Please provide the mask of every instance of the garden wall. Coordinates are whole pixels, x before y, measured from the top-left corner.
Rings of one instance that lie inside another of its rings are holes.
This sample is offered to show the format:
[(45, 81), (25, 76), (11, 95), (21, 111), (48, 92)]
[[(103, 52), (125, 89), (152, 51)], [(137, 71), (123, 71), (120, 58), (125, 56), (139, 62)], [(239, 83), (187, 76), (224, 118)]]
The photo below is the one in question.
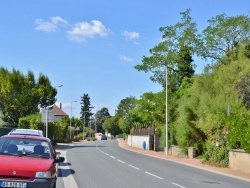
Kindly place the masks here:
[(133, 147), (139, 148), (143, 149), (143, 142), (146, 142), (146, 150), (149, 150), (149, 136), (142, 136), (128, 135), (127, 142), (127, 144)]
[(229, 167), (235, 170), (238, 170), (243, 172), (250, 173), (250, 154), (248, 153), (243, 152), (245, 151), (239, 150), (234, 150), (229, 152)]

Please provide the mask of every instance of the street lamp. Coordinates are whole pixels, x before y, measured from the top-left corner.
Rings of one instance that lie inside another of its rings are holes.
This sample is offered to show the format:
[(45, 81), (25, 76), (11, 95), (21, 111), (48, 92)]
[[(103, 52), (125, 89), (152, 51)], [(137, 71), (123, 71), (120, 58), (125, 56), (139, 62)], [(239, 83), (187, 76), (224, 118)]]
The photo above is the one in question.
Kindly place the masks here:
[[(166, 149), (165, 154), (168, 155), (168, 67), (166, 63), (165, 68), (165, 73), (166, 77), (165, 84), (165, 90), (166, 94), (165, 99), (166, 100), (165, 103), (166, 107), (165, 112), (166, 110), (165, 114), (166, 118), (165, 117), (166, 121), (165, 123), (166, 125)], [(160, 54), (152, 51), (152, 54), (157, 56), (159, 57), (162, 55)]]
[[(46, 106), (44, 107), (42, 112), (42, 116), (45, 115), (45, 127), (46, 137), (48, 137), (48, 123), (49, 121), (52, 122), (54, 122), (54, 112), (51, 112), (51, 111), (53, 108), (54, 104), (52, 105)], [(49, 119), (49, 115), (51, 116), (52, 114), (53, 116), (53, 121), (50, 119), (52, 118)], [(64, 85), (57, 85), (59, 86), (55, 86), (54, 88), (58, 87), (62, 87)], [(50, 114), (49, 114), (49, 110), (50, 110)], [(44, 123), (43, 119), (42, 117), (42, 120)]]
[(77, 102), (76, 99), (75, 101), (71, 101), (71, 111), (70, 124), (70, 140), (71, 138), (71, 123), (72, 119), (71, 121), (72, 117), (72, 104), (73, 102)]
[(165, 85), (166, 91), (165, 90), (166, 94), (166, 98), (165, 96), (166, 100), (165, 98), (166, 102), (165, 100), (166, 106), (166, 113), (165, 111), (166, 115), (166, 119), (165, 117), (166, 121), (166, 150), (165, 152), (167, 156), (168, 154), (168, 69), (167, 64), (165, 68), (166, 74), (165, 72), (166, 76), (166, 87)]

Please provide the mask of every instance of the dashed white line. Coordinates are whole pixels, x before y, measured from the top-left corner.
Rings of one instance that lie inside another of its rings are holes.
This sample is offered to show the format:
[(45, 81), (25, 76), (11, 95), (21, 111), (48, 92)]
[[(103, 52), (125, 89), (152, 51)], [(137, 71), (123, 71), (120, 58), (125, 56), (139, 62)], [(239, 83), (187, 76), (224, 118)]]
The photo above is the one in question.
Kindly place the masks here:
[(124, 165), (125, 162), (121, 160), (118, 159), (117, 161), (123, 163)]
[(137, 170), (141, 170), (139, 168), (132, 165), (127, 165)]
[[(149, 172), (144, 171), (146, 172), (145, 173), (149, 175), (162, 180), (163, 179), (165, 179), (161, 177), (156, 175)], [(99, 150), (98, 146), (97, 149), (106, 155), (111, 157), (112, 159), (116, 159), (114, 156), (110, 155), (109, 154), (104, 152), (105, 151)], [(183, 188), (187, 188), (176, 183), (172, 182), (172, 184), (178, 187)], [(132, 165), (127, 164), (129, 165), (128, 166), (134, 169), (139, 170), (141, 169)], [(127, 163), (121, 160), (117, 159), (118, 163), (119, 162), (124, 164)]]
[(147, 172), (144, 172), (149, 175), (150, 175), (159, 179), (163, 179), (163, 178), (151, 173)]
[(185, 187), (175, 183), (172, 183), (172, 184), (181, 188), (187, 188)]

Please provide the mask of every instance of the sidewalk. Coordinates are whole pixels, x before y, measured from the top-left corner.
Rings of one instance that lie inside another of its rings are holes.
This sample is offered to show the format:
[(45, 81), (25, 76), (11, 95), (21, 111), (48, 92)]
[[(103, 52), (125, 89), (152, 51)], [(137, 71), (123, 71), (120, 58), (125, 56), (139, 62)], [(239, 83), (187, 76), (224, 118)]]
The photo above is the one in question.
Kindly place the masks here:
[(167, 155), (162, 151), (157, 152), (149, 150), (144, 150), (140, 148), (137, 148), (129, 146), (123, 139), (118, 139), (119, 146), (125, 149), (135, 152), (151, 156), (159, 158), (168, 160), (179, 163), (202, 169), (213, 172), (236, 178), (245, 180), (250, 182), (250, 173), (246, 173), (239, 171), (234, 170), (229, 168), (222, 168), (209, 165), (205, 164), (204, 165), (200, 159), (192, 158), (194, 159), (188, 158), (175, 156), (171, 155)]
[[(216, 173), (244, 180), (250, 182), (250, 173), (246, 173), (228, 168), (221, 168), (205, 164), (204, 165), (200, 159), (193, 158), (193, 159), (175, 156), (169, 155), (167, 155), (162, 151), (157, 152), (149, 150), (144, 150), (140, 148), (138, 148), (132, 147), (127, 144), (125, 140), (121, 139), (117, 139), (120, 147), (128, 150), (146, 155), (171, 161), (198, 168)], [(68, 144), (60, 144), (55, 147), (57, 153), (60, 154), (62, 150), (66, 150), (71, 146)], [(83, 142), (75, 142), (77, 143), (72, 143), (75, 144), (80, 144)]]

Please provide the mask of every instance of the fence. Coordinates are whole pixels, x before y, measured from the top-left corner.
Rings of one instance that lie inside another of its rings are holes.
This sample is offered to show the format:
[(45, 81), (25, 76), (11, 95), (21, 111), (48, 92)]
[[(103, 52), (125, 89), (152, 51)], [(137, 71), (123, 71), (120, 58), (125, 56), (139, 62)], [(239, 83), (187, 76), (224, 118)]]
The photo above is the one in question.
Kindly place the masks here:
[(139, 135), (137, 136), (148, 135), (154, 135), (155, 133), (154, 127), (150, 127), (146, 128), (141, 128), (135, 129), (133, 135)]

